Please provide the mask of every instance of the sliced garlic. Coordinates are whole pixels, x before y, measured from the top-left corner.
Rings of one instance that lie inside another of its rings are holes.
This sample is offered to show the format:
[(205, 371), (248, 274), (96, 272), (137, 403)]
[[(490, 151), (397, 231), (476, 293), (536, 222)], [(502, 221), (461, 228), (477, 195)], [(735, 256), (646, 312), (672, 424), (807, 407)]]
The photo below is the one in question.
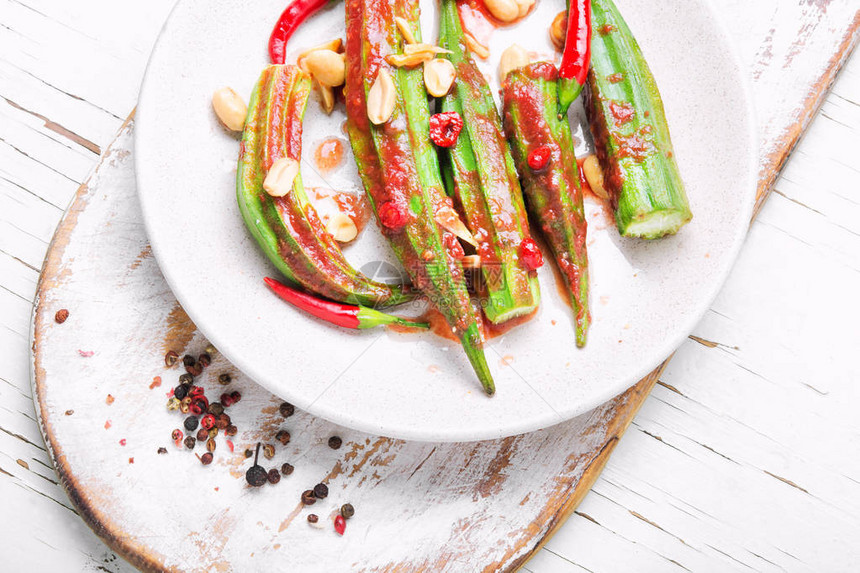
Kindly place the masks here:
[(557, 51), (563, 51), (565, 42), (567, 19), (567, 11), (561, 11), (554, 18), (550, 27), (550, 37), (554, 46)]
[(331, 87), (339, 86), (343, 84), (345, 80), (345, 55), (330, 50), (322, 49), (309, 53), (303, 60), (304, 65), (306, 66), (310, 74), (322, 84)]
[(341, 212), (335, 212), (329, 219), (326, 225), (326, 230), (333, 236), (336, 241), (343, 243), (351, 241), (356, 238), (358, 231), (356, 226), (352, 219), (347, 215)]
[(436, 210), (434, 218), (439, 225), (451, 232), (456, 236), (477, 248), (478, 244), (476, 240), (472, 234), (462, 221), (458, 213), (452, 207), (444, 206)]
[(609, 195), (604, 186), (604, 176), (599, 161), (595, 155), (589, 155), (584, 161), (582, 167), (587, 182), (594, 194), (603, 199), (608, 199)]
[(513, 44), (504, 51), (500, 57), (499, 70), (500, 81), (504, 82), (507, 74), (516, 69), (530, 64), (530, 56), (523, 48), (516, 44)]
[(417, 42), (412, 31), (412, 29), (408, 21), (401, 17), (395, 17), (395, 21), (400, 32), (407, 44), (416, 44)]
[(456, 71), (452, 63), (446, 59), (436, 58), (424, 64), (423, 76), (425, 85), (429, 94), (434, 97), (441, 97), (446, 95), (450, 90), (456, 76)]
[(288, 194), (292, 189), (293, 183), (299, 171), (299, 162), (291, 158), (285, 157), (276, 160), (272, 165), (267, 174), (264, 180), (263, 185), (264, 190), (271, 196), (276, 197), (282, 197)]
[(484, 0), (486, 7), (495, 18), (503, 22), (511, 22), (518, 18), (519, 14), (519, 8), (515, 0)]
[(381, 68), (378, 73), (376, 78), (368, 93), (367, 100), (367, 110), (368, 116), (371, 122), (376, 125), (380, 125), (386, 123), (390, 118), (394, 110), (396, 102), (396, 88), (393, 80), (388, 72), (385, 68)]
[(213, 108), (219, 120), (224, 126), (233, 131), (242, 131), (247, 113), (247, 106), (243, 99), (231, 87), (224, 87), (215, 91), (212, 97), (212, 102)]

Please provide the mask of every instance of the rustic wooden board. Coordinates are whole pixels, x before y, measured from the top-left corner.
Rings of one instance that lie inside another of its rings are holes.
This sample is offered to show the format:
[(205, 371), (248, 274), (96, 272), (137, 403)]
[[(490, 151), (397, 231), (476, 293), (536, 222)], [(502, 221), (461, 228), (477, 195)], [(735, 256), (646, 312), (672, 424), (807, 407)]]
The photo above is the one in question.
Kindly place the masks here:
[[(542, 432), (479, 444), (412, 444), (350, 432), (302, 414), (283, 422), (275, 413), (276, 399), (238, 377), (245, 398), (234, 414), (241, 431), (235, 442), (239, 449), (257, 439), (272, 440), (274, 430), (282, 425), (291, 430), (295, 439), (267, 467), (291, 460), (298, 471), (273, 488), (249, 492), (229, 470), (234, 469), (219, 438), (219, 463), (205, 469), (187, 452), (175, 451), (168, 434), (181, 418), (163, 411), (164, 392), (178, 373), (165, 373), (160, 359), (167, 348), (199, 350), (206, 344), (174, 302), (149, 254), (139, 221), (131, 176), (128, 127), (104, 158), (100, 170), (78, 194), (55, 237), (40, 284), (34, 331), (34, 383), (44, 432), (64, 485), (89, 524), (117, 551), (141, 568), (216, 569), (289, 565), (350, 569), (366, 567), (439, 570), (510, 569), (524, 562), (566, 518), (590, 487), (627, 425), (659, 376), (657, 371), (617, 399), (583, 417)], [(835, 2), (817, 27), (800, 18), (806, 31), (785, 46), (771, 46), (771, 62), (806, 43), (810, 51), (831, 44), (821, 61), (830, 63), (823, 73), (805, 60), (803, 82), (793, 64), (769, 82), (756, 77), (757, 95), (803, 84), (791, 113), (773, 109), (763, 132), (781, 138), (782, 144), (764, 138), (761, 198), (802, 130), (856, 36), (857, 12)], [(333, 502), (352, 501), (359, 511), (342, 540), (329, 531), (312, 530), (299, 520), (287, 523), (301, 490), (327, 478)], [(321, 443), (334, 432), (344, 436), (347, 445), (336, 453)], [(73, 315), (62, 327), (52, 323), (54, 311), (66, 306)], [(150, 390), (149, 385), (155, 375), (162, 375), (166, 385)], [(230, 366), (216, 361), (209, 371), (217, 374)], [(154, 454), (160, 444), (171, 450), (167, 457)], [(116, 399), (107, 405), (107, 393)]]

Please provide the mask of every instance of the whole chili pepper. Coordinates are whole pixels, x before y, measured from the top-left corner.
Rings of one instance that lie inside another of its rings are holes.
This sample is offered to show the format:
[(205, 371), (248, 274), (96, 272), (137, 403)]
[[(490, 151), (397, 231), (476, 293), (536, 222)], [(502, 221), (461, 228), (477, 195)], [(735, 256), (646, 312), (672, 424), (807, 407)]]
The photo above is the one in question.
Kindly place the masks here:
[(329, 2), (334, 0), (295, 0), (288, 5), (279, 18), (270, 36), (268, 47), (269, 53), (272, 63), (281, 64), (285, 63), (286, 45), (289, 39), (303, 21), (318, 11)]
[(591, 0), (569, 0), (567, 27), (563, 56), (559, 71), (558, 93), (559, 105), (559, 114), (564, 114), (572, 103), (579, 95), (585, 83), (590, 64), (590, 47), (592, 34), (591, 19)]
[(264, 279), (268, 287), (282, 299), (312, 315), (325, 321), (338, 326), (354, 329), (367, 329), (382, 325), (393, 324), (410, 327), (429, 329), (429, 324), (405, 319), (384, 313), (360, 305), (356, 306), (339, 303), (322, 299), (294, 289), (274, 279), (268, 277)]

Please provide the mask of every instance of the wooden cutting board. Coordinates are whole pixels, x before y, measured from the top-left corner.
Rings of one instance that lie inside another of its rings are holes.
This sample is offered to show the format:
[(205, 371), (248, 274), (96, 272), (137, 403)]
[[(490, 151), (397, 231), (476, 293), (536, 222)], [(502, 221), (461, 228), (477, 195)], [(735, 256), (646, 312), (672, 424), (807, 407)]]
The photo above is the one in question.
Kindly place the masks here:
[[(81, 187), (55, 235), (39, 282), (33, 328), (33, 380), (42, 429), (62, 482), (84, 519), (111, 548), (140, 568), (148, 570), (420, 570), (446, 571), (513, 570), (526, 561), (568, 517), (596, 479), (616, 444), (662, 372), (662, 366), (625, 393), (588, 414), (546, 430), (500, 440), (455, 444), (412, 443), (354, 432), (300, 412), (286, 420), (277, 412), (280, 400), (253, 384), (217, 355), (200, 380), (214, 400), (223, 388), (238, 389), (244, 398), (229, 410), (238, 431), (231, 454), (224, 435), (216, 437), (215, 463), (204, 467), (192, 453), (173, 444), (170, 433), (181, 426), (183, 415), (165, 410), (166, 392), (175, 385), (181, 368), (165, 368), (164, 352), (200, 354), (207, 344), (171, 295), (153, 259), (140, 220), (131, 162), (133, 122), (127, 122), (87, 183)], [(857, 38), (860, 14), (852, 0), (807, 2), (723, 0), (715, 3), (737, 19), (731, 29), (751, 73), (761, 128), (759, 207)], [(289, 461), (296, 471), (276, 484), (251, 490), (242, 477), (249, 464), (242, 451), (258, 441), (276, 444), (276, 454), (261, 463), (268, 469)], [(346, 501), (357, 508), (342, 538), (332, 530), (331, 516)], [(319, 482), (329, 485), (329, 498), (302, 510), (299, 494)], [(319, 514), (326, 527), (319, 531), (306, 524), (307, 513)], [(293, 439), (284, 447), (273, 439), (280, 428), (290, 430)], [(200, 246), (200, 264), (217, 264), (217, 255)], [(334, 451), (326, 445), (332, 435), (343, 437), (343, 447)], [(220, 373), (231, 373), (233, 382), (222, 388), (216, 380)], [(55, 313), (64, 308), (71, 314), (63, 324), (55, 323)]]

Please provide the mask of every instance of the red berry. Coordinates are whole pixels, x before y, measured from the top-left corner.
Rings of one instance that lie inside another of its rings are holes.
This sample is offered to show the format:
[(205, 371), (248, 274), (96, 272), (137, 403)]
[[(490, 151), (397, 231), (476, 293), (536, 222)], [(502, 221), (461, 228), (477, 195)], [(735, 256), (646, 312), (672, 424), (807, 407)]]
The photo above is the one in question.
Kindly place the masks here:
[(215, 424), (215, 417), (211, 414), (206, 414), (201, 420), (200, 424), (204, 429), (208, 430), (212, 428)]
[(335, 530), (338, 534), (343, 535), (345, 531), (346, 521), (342, 515), (337, 515), (334, 520), (334, 526)]
[(527, 161), (529, 166), (532, 170), (537, 171), (544, 169), (550, 161), (551, 151), (550, 147), (546, 145), (541, 145), (531, 150), (528, 155)]
[(527, 269), (531, 271), (540, 268), (543, 264), (542, 254), (535, 241), (530, 238), (526, 238), (522, 242), (519, 248), (520, 257)]
[(208, 404), (202, 399), (195, 399), (189, 406), (189, 412), (194, 415), (200, 415), (204, 413), (208, 408)]
[(437, 113), (430, 117), (429, 124), (429, 131), (431, 140), (438, 146), (443, 147), (450, 147), (455, 144), (463, 127), (463, 121), (459, 113), (452, 111), (451, 112)]
[(199, 396), (204, 394), (204, 390), (201, 386), (197, 386), (195, 385), (190, 388), (188, 395), (189, 395), (193, 397)]
[(225, 408), (233, 405), (234, 401), (230, 394), (224, 393), (220, 396), (220, 402)]
[(241, 394), (237, 391), (233, 391), (230, 396), (232, 398), (233, 402), (234, 403), (235, 403), (241, 400)]
[(389, 201), (381, 204), (378, 211), (381, 223), (385, 228), (392, 230), (398, 230), (404, 227), (408, 221), (408, 215), (405, 206), (393, 201)]

